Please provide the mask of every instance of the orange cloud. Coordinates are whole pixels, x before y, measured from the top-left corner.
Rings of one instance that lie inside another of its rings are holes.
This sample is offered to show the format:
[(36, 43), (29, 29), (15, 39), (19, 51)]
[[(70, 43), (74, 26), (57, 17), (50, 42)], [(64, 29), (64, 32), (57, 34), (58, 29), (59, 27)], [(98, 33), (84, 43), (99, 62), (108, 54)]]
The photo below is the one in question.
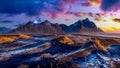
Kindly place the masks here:
[(117, 29), (114, 27), (108, 27), (106, 28), (105, 27), (101, 28), (101, 29), (106, 32), (107, 30), (107, 32), (110, 31), (115, 31)]
[(79, 13), (74, 13), (75, 16), (81, 17), (88, 16), (88, 14), (87, 13), (83, 13), (77, 12)]
[(103, 19), (99, 18), (95, 18), (95, 21), (101, 21)]
[(101, 3), (101, 0), (90, 0), (91, 5), (95, 6), (93, 5), (99, 5), (100, 7)]
[(115, 18), (111, 20), (114, 20), (112, 21), (119, 22), (120, 24), (120, 19)]
[(80, 3), (84, 6), (97, 6), (95, 5), (100, 6), (101, 6), (101, 4), (102, 0), (90, 0), (87, 2)]

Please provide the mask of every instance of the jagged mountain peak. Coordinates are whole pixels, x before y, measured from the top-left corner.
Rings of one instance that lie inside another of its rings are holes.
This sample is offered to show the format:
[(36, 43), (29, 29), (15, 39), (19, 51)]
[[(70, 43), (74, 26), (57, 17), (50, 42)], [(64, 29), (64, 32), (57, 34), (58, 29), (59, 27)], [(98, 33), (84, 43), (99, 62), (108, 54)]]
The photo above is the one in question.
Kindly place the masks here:
[(87, 18), (83, 20), (79, 20), (69, 26), (68, 26), (64, 24), (60, 24), (56, 23), (54, 24), (47, 20), (44, 21), (40, 23), (35, 24), (34, 22), (30, 21), (26, 24), (22, 26), (17, 28), (18, 29), (13, 30), (12, 32), (16, 33), (16, 30), (25, 33), (23, 32), (30, 33), (40, 33), (45, 34), (43, 33), (47, 34), (45, 33), (49, 34), (53, 34), (56, 33), (60, 34), (65, 33), (72, 33), (87, 32), (93, 32), (91, 31), (96, 32), (102, 32), (102, 30), (98, 29), (96, 25), (95, 26), (94, 22), (91, 21)]
[(32, 21), (27, 21), (29, 22), (25, 24), (27, 25), (34, 25), (34, 22)]
[(41, 22), (41, 24), (53, 24), (48, 20), (44, 20), (46, 21)]
[(95, 28), (97, 27), (94, 22), (90, 21), (87, 17), (86, 19), (82, 20), (82, 25), (87, 28), (92, 28), (90, 27)]
[(75, 23), (81, 23), (83, 21), (79, 20)]

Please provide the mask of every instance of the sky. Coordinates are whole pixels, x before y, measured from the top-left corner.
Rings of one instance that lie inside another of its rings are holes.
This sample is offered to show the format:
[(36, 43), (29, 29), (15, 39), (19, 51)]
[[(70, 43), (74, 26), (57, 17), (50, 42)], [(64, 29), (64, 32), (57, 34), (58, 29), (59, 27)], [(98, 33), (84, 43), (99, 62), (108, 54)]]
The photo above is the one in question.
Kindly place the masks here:
[(38, 20), (38, 19), (42, 21), (47, 20), (48, 20), (53, 23), (63, 23), (69, 25), (79, 20), (79, 19), (83, 20), (82, 19), (88, 18), (92, 21), (100, 28), (106, 32), (120, 32), (120, 0), (0, 0), (0, 27), (13, 28), (15, 28), (20, 25), (23, 24), (27, 23), (29, 21), (34, 21)]

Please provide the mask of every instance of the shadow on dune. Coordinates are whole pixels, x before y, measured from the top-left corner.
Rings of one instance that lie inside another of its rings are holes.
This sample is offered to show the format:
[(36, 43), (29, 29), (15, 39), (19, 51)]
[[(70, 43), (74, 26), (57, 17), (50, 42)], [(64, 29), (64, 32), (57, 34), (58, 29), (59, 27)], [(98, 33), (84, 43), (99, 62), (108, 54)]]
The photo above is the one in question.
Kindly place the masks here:
[[(36, 43), (16, 49), (8, 51), (1, 53), (0, 54), (0, 68), (9, 68), (7, 67), (16, 68), (49, 68), (70, 68), (68, 67), (75, 68), (85, 68), (87, 67), (92, 68), (97, 67), (102, 68), (109, 68), (109, 66), (114, 67), (118, 67), (119, 65), (120, 59), (119, 61), (120, 56), (119, 53), (120, 46), (118, 45), (114, 45), (107, 47), (108, 46), (104, 46), (102, 47), (106, 47), (107, 51), (105, 51), (98, 47), (103, 46), (98, 42), (100, 44), (94, 44), (96, 43), (92, 41), (88, 41), (83, 45), (74, 46), (75, 44), (75, 42), (69, 38), (65, 37), (59, 38), (57, 38), (50, 41), (40, 41)], [(3, 57), (6, 56), (5, 58)]]

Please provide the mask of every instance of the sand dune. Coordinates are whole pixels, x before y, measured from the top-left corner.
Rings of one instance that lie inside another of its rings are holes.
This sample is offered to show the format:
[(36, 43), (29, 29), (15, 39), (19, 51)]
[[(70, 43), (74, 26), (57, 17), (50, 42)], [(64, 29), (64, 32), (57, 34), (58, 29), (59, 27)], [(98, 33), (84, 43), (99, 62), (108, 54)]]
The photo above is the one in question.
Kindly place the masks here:
[[(3, 44), (5, 45), (0, 45), (2, 48), (6, 49), (4, 52), (4, 50), (0, 52), (0, 67), (2, 68), (6, 68), (10, 67), (14, 68), (18, 67), (21, 68), (26, 67), (30, 67), (51, 68), (60, 68), (58, 67), (64, 68), (68, 67), (75, 68), (75, 67), (82, 68), (88, 67), (91, 68), (95, 67), (99, 67), (101, 66), (105, 68), (110, 68), (108, 67), (109, 65), (112, 67), (118, 67), (118, 65), (120, 61), (119, 50), (120, 48), (119, 43), (119, 39), (115, 39), (103, 38), (93, 39), (94, 37), (72, 36), (74, 35), (62, 36), (56, 35), (58, 36), (52, 36), (42, 37), (36, 36), (31, 38), (31, 41), (30, 39), (25, 40), (18, 40), (20, 39), (14, 40), (17, 42), (11, 42), (11, 46), (9, 46), (9, 43)], [(23, 44), (19, 44), (22, 43), (19, 41), (22, 41)], [(16, 44), (15, 43), (20, 45), (13, 45)]]

